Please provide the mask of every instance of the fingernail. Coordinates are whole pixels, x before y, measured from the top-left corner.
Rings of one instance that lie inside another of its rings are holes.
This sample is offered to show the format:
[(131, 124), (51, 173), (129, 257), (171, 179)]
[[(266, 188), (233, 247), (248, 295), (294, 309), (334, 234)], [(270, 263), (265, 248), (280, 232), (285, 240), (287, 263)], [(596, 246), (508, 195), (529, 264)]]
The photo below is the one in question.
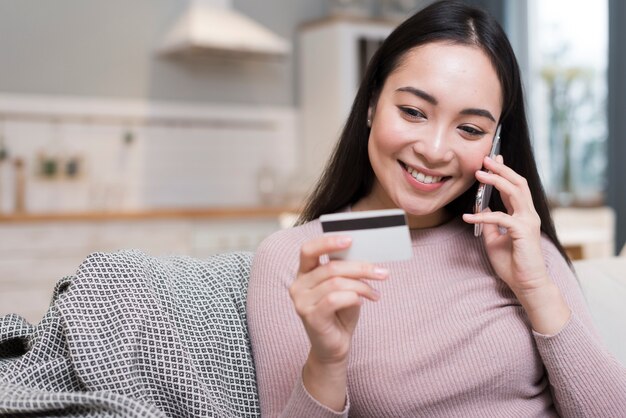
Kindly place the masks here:
[(373, 295), (376, 300), (380, 299), (380, 292), (378, 290), (374, 289), (372, 289), (372, 291)]
[(377, 267), (375, 268), (374, 269), (374, 273), (377, 277), (384, 278), (388, 276), (389, 272), (387, 269), (381, 267)]
[(341, 246), (346, 246), (350, 244), (352, 239), (350, 238), (352, 237), (344, 236), (342, 237), (338, 237), (336, 243)]

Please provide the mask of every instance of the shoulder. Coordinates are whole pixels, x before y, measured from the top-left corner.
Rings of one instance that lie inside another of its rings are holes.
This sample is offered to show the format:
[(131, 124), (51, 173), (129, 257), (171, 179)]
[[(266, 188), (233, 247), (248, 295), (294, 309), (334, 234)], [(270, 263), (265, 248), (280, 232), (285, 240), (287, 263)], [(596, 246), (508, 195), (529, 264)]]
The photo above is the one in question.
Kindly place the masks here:
[(581, 291), (580, 285), (573, 268), (567, 261), (559, 251), (555, 244), (547, 237), (543, 234), (541, 242), (546, 268), (550, 277), (553, 281), (561, 290), (569, 301), (572, 297), (579, 298)]
[(561, 291), (569, 307), (588, 329), (591, 330), (597, 338), (598, 332), (595, 326), (589, 310), (583, 289), (574, 269), (560, 253), (552, 241), (543, 235), (542, 240), (542, 248), (545, 260), (546, 268), (550, 277), (555, 284)]
[(294, 249), (294, 246), (299, 251), (300, 246), (307, 241), (322, 234), (321, 224), (318, 219), (305, 224), (277, 231), (272, 234), (262, 241), (256, 251), (257, 254), (274, 253), (284, 253)]
[(573, 274), (570, 266), (567, 261), (560, 252), (552, 240), (546, 236), (547, 235), (542, 234), (541, 241), (542, 252), (545, 260), (546, 266), (549, 271), (567, 271)]
[(260, 269), (276, 269), (295, 265), (297, 267), (300, 249), (303, 243), (322, 234), (322, 230), (319, 220), (315, 220), (302, 225), (277, 231), (262, 241), (256, 250), (252, 264), (253, 271)]

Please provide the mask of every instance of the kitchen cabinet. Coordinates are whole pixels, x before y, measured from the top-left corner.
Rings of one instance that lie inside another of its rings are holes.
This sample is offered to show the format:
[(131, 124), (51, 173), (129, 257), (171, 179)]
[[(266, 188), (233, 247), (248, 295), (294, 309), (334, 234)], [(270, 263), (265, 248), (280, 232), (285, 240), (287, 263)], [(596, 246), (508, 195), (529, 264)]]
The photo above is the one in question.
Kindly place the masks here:
[(375, 51), (382, 42), (395, 27), (393, 23), (378, 20), (347, 18), (331, 18), (304, 24), (298, 30), (299, 48), (299, 90), (301, 109), (301, 167), (309, 183), (318, 177), (336, 142), (347, 117), (367, 64)]
[(558, 237), (571, 259), (607, 258), (613, 256), (615, 252), (614, 243), (615, 215), (614, 210), (609, 207), (578, 208), (570, 207), (560, 207), (552, 209), (552, 215)]
[(90, 253), (98, 251), (106, 252), (134, 248), (155, 256), (172, 254), (187, 255), (199, 258), (207, 257), (213, 254), (239, 250), (253, 251), (264, 238), (281, 228), (280, 215), (290, 212), (288, 208), (224, 208), (226, 209), (149, 211), (129, 213), (90, 213), (55, 215), (20, 215), (0, 217), (0, 309), (0, 316), (10, 313), (16, 313), (35, 323), (39, 321), (48, 307), (54, 286), (58, 280), (67, 275), (72, 275), (78, 266)]

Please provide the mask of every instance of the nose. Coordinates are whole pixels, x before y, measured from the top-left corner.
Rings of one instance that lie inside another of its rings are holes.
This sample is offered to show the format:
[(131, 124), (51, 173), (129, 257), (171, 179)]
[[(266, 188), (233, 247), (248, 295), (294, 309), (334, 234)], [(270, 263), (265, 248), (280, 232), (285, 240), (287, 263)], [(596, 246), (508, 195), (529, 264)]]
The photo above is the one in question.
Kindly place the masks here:
[(425, 161), (431, 164), (444, 163), (450, 162), (454, 157), (454, 152), (448, 139), (448, 132), (443, 128), (429, 130), (428, 132), (422, 132), (422, 136), (416, 140), (413, 146), (414, 152), (422, 156)]

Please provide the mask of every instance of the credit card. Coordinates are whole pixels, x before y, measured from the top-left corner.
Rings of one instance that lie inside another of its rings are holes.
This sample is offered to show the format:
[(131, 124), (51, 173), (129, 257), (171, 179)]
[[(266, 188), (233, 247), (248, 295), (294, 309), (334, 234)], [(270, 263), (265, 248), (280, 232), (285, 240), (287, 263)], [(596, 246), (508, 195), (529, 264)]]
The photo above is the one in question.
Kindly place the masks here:
[(382, 262), (411, 259), (412, 254), (412, 245), (405, 212), (401, 209), (346, 212), (322, 215), (320, 219), (324, 234), (348, 236), (352, 237), (352, 244), (350, 248), (342, 251), (329, 254), (330, 259), (338, 259), (374, 262)]

